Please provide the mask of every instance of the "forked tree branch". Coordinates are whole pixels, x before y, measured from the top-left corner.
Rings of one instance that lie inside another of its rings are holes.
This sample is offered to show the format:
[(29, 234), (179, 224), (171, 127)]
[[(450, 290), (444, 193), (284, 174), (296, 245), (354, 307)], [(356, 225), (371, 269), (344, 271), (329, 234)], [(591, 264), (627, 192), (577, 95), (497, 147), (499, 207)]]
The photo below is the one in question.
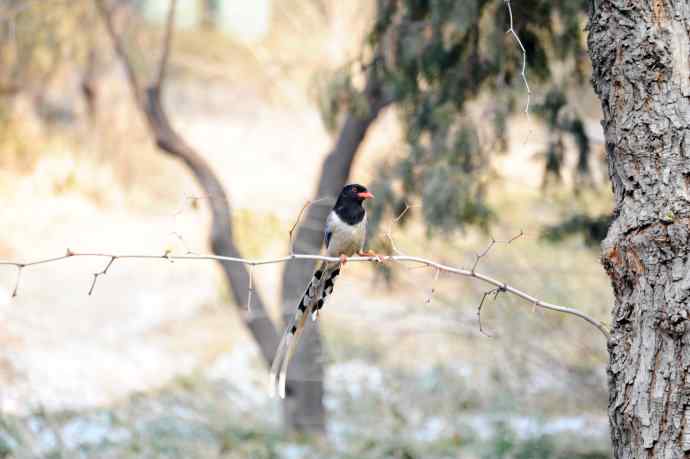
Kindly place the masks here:
[[(509, 284), (482, 273), (476, 271), (475, 267), (467, 269), (450, 266), (431, 260), (419, 257), (402, 255), (355, 256), (348, 258), (348, 262), (376, 262), (380, 260), (386, 261), (405, 262), (418, 264), (433, 268), (438, 272), (443, 272), (471, 278), (490, 284), (495, 288), (484, 294), (481, 305), (489, 294), (509, 293), (526, 301), (534, 307), (575, 316), (587, 322), (596, 328), (608, 339), (609, 333), (607, 326), (583, 312), (573, 308), (554, 304), (541, 300), (534, 296)], [(317, 255), (295, 253), (281, 257), (262, 259), (248, 259), (236, 257), (216, 255), (171, 255), (167, 253), (160, 255), (97, 253), (89, 252), (75, 252), (68, 250), (66, 255), (23, 263), (10, 261), (0, 261), (0, 265), (8, 265), (17, 267), (19, 274), (25, 268), (35, 265), (49, 263), (75, 257), (97, 257), (110, 259), (108, 267), (117, 259), (151, 259), (174, 260), (212, 260), (243, 264), (251, 267), (288, 262), (295, 260), (311, 260), (337, 262), (340, 258)]]
[[(279, 340), (278, 331), (268, 315), (262, 298), (254, 288), (252, 274), (247, 270), (245, 265), (239, 265), (229, 260), (242, 257), (233, 240), (233, 228), (231, 218), (230, 204), (220, 181), (206, 161), (173, 127), (163, 105), (162, 92), (166, 78), (173, 35), (176, 5), (176, 0), (171, 0), (167, 16), (161, 54), (155, 78), (144, 86), (138, 77), (126, 48), (123, 37), (117, 30), (112, 9), (108, 8), (106, 0), (94, 0), (97, 8), (102, 18), (116, 54), (123, 65), (136, 106), (145, 117), (150, 132), (160, 150), (179, 160), (187, 166), (206, 195), (215, 197), (208, 201), (212, 218), (210, 239), (212, 251), (216, 254), (228, 255), (228, 257), (216, 256), (209, 256), (204, 259), (214, 259), (220, 263), (236, 303), (241, 309), (245, 299), (252, 304), (252, 314), (243, 314), (242, 318), (258, 344), (265, 362), (270, 365)], [(104, 274), (114, 261), (121, 258), (136, 258), (131, 256), (111, 255), (111, 261), (102, 273), (94, 273), (93, 288), (98, 277)], [(246, 299), (244, 287), (251, 284), (251, 297)], [(167, 253), (160, 258), (175, 259)], [(19, 273), (23, 269), (18, 267)]]
[(163, 41), (163, 49), (160, 57), (157, 81), (155, 83), (160, 89), (165, 81), (167, 71), (174, 27), (175, 16), (177, 3), (177, 0), (171, 0), (166, 23), (165, 34)]

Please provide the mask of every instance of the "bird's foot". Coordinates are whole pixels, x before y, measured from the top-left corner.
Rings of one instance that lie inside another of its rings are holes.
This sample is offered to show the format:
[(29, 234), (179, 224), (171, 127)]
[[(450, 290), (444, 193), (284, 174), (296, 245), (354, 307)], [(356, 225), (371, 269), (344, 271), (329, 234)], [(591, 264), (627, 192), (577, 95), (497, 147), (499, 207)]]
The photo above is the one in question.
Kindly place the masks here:
[(339, 257), (340, 261), (340, 264), (344, 266), (347, 262), (348, 261), (348, 257), (345, 255), (341, 254)]
[(373, 257), (375, 262), (383, 263), (384, 261), (384, 257), (378, 254), (371, 250), (366, 250), (368, 251), (360, 251), (357, 255), (364, 257)]

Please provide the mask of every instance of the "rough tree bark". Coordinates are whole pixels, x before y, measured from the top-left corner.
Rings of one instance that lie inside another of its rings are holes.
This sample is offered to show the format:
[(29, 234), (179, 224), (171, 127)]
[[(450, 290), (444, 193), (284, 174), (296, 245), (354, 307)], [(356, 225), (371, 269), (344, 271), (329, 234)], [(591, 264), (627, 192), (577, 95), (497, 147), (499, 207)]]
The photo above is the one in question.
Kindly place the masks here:
[(690, 327), (688, 323), (690, 294), (690, 73), (688, 65), (690, 10), (687, 0), (595, 0), (590, 11), (589, 51), (593, 66), (593, 86), (601, 101), (609, 169), (615, 196), (614, 220), (603, 244), (602, 260), (611, 280), (615, 295), (609, 351), (609, 415), (615, 458), (690, 458)]
[[(339, 134), (335, 145), (324, 162), (314, 199), (329, 198), (333, 199), (310, 206), (304, 219), (296, 234), (295, 241), (295, 251), (302, 253), (316, 253), (320, 250), (324, 237), (322, 228), (335, 198), (347, 181), (357, 151), (369, 128), (383, 109), (393, 101), (391, 97), (383, 91), (382, 84), (374, 71), (370, 68), (364, 93), (368, 103), (368, 112), (364, 114), (348, 113)], [(322, 348), (318, 324), (311, 323), (291, 363), (292, 371), (288, 373), (284, 410), (285, 424), (298, 431), (323, 431), (325, 427), (325, 412), (323, 402), (324, 389), (323, 384), (324, 377)], [(301, 263), (283, 271), (282, 298), (283, 321), (287, 322), (293, 316), (298, 302), (313, 272), (314, 265), (309, 263)]]

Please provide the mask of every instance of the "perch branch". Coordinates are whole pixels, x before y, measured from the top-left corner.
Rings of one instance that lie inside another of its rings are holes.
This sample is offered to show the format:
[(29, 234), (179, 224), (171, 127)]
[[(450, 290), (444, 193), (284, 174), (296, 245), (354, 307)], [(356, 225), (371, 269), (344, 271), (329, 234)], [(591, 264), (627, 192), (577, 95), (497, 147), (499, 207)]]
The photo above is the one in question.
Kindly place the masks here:
[[(504, 282), (472, 269), (467, 269), (450, 266), (431, 260), (415, 256), (399, 255), (378, 255), (385, 261), (391, 261), (412, 263), (434, 268), (438, 271), (475, 279), (494, 286), (501, 292), (509, 293), (522, 299), (535, 307), (578, 317), (598, 329), (608, 339), (609, 332), (605, 324), (597, 320), (585, 313), (576, 309), (547, 302)], [(74, 252), (69, 249), (65, 255), (22, 263), (20, 262), (0, 260), (0, 265), (14, 266), (21, 270), (35, 265), (48, 263), (75, 257), (95, 257), (115, 259), (150, 259), (175, 260), (212, 260), (243, 264), (251, 267), (272, 264), (289, 262), (295, 260), (311, 260), (335, 262), (340, 261), (337, 257), (295, 253), (282, 257), (262, 259), (249, 259), (216, 255), (171, 255), (167, 252), (163, 254), (120, 254), (89, 252)], [(355, 256), (348, 258), (348, 262), (374, 262), (379, 260), (376, 256)], [(15, 287), (19, 288), (19, 279)]]

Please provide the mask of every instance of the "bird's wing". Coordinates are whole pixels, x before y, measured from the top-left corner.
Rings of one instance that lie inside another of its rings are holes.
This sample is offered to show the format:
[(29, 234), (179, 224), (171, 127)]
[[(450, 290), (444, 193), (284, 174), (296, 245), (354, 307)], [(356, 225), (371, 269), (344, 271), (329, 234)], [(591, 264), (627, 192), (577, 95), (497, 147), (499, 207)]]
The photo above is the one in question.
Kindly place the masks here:
[(335, 222), (337, 216), (334, 211), (331, 211), (327, 217), (324, 229), (324, 240), (326, 249), (328, 249), (333, 235)]

